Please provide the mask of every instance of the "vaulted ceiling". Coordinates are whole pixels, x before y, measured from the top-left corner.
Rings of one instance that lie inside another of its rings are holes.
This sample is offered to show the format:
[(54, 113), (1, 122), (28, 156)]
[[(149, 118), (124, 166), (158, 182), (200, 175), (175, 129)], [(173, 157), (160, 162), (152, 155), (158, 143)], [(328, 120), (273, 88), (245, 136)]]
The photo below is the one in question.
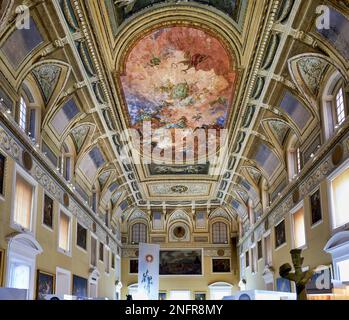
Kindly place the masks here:
[[(27, 31), (14, 31), (7, 27), (0, 57), (12, 67), (3, 71), (6, 78), (31, 96), (35, 82), (37, 93), (31, 103), (45, 105), (42, 120), (44, 141), (43, 150), (52, 163), (56, 161), (52, 146), (75, 157), (76, 188), (79, 194), (88, 199), (92, 189), (100, 190), (101, 202), (122, 209), (126, 207), (163, 208), (176, 206), (195, 208), (225, 206), (232, 215), (246, 216), (248, 203), (252, 204), (255, 212), (263, 212), (263, 191), (268, 193), (268, 207), (278, 197), (289, 183), (285, 153), (287, 144), (293, 136), (303, 147), (305, 165), (321, 143), (319, 132), (314, 130), (320, 123), (319, 110), (314, 107), (319, 93), (320, 80), (332, 72), (345, 69), (341, 61), (328, 58), (329, 45), (338, 46), (338, 39), (324, 31), (320, 32), (314, 26), (316, 2), (289, 0), (203, 0), (193, 1), (129, 0), (79, 1), (61, 0), (52, 2), (52, 7), (39, 1), (32, 1), (32, 6), (42, 5), (47, 12), (54, 12), (60, 24), (55, 24), (55, 31), (49, 32), (39, 14), (33, 10), (32, 22), (34, 27)], [(203, 131), (208, 138), (212, 129), (219, 133), (212, 144), (205, 142), (203, 155), (197, 153), (197, 144), (174, 151), (172, 139), (176, 129), (181, 129), (184, 136), (189, 137)], [(338, 30), (346, 29), (348, 22), (334, 10), (335, 6), (345, 6), (331, 2)], [(150, 142), (144, 140), (144, 121), (149, 122), (152, 130), (160, 129)], [(158, 152), (156, 158), (150, 159), (144, 149)], [(2, 20), (7, 15), (5, 5), (0, 11)], [(347, 54), (346, 46), (339, 46), (343, 56)], [(32, 63), (28, 65), (28, 52), (32, 53)], [(137, 133), (141, 135), (141, 143), (137, 145)], [(183, 162), (172, 162), (181, 158), (184, 153)], [(297, 15), (301, 10), (310, 14)], [(10, 99), (3, 94), (5, 104)], [(170, 149), (169, 158), (163, 156)], [(188, 156), (192, 150), (194, 154), (193, 159)]]

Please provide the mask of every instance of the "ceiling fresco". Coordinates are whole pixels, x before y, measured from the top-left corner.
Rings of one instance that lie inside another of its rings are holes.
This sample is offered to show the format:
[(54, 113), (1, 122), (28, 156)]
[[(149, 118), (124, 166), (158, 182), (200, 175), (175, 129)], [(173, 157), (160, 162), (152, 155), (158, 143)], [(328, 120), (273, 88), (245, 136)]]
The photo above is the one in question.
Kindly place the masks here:
[(126, 62), (125, 73), (121, 78), (125, 98), (129, 115), (130, 125), (134, 128), (141, 128), (144, 121), (152, 121), (152, 127), (168, 129), (175, 128), (185, 129), (208, 128), (215, 128), (220, 129), (225, 127), (229, 109), (232, 103), (237, 74), (234, 70), (227, 51), (217, 39), (201, 30), (189, 27), (175, 26), (155, 31), (141, 39), (131, 51)]
[[(118, 26), (125, 20), (145, 9), (158, 4), (169, 4), (174, 3), (178, 4), (181, 0), (105, 0), (105, 5), (108, 11), (109, 17), (114, 35), (118, 30)], [(217, 9), (231, 18), (241, 27), (243, 23), (248, 3), (248, 0), (193, 0), (190, 2), (198, 3), (202, 5), (206, 5)], [(181, 2), (188, 2), (187, 0)]]

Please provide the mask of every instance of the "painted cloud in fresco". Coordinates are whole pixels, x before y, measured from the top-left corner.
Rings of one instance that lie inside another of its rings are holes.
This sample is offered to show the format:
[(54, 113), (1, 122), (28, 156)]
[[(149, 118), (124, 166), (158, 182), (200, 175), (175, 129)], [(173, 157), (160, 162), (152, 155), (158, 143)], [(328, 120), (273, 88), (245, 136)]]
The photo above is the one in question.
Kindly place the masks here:
[(130, 119), (131, 126), (135, 128), (141, 128), (143, 120), (151, 120), (154, 128), (215, 128), (220, 129), (225, 127), (229, 108), (231, 104), (235, 87), (236, 73), (233, 69), (231, 61), (227, 52), (218, 40), (202, 31), (194, 28), (177, 26), (158, 30), (140, 40), (131, 51), (126, 62), (125, 72), (121, 79)]

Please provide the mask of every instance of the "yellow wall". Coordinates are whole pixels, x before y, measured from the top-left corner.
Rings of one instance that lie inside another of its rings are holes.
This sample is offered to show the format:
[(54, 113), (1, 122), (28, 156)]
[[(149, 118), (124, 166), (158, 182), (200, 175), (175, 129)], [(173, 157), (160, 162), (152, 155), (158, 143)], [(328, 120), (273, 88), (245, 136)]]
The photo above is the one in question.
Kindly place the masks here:
[[(304, 258), (304, 267), (315, 268), (321, 265), (330, 265), (332, 262), (331, 256), (323, 250), (326, 244), (331, 237), (331, 228), (329, 214), (329, 210), (327, 181), (325, 178), (320, 185), (320, 189), (322, 209), (322, 213), (323, 221), (311, 228), (311, 212), (309, 195), (304, 198), (304, 215), (305, 223), (306, 245), (302, 254)], [(279, 270), (280, 266), (286, 263), (292, 264), (290, 252), (293, 249), (292, 244), (292, 227), (291, 212), (285, 216), (286, 244), (275, 250), (275, 237), (274, 226), (271, 230), (272, 254), (274, 273), (274, 288), (276, 291), (276, 279), (279, 278)], [(257, 273), (252, 274), (251, 267), (247, 268), (245, 273), (245, 277), (247, 281), (246, 289), (250, 290), (254, 289), (265, 290), (266, 286), (265, 282), (262, 276), (265, 265), (264, 258), (258, 262), (258, 268)], [(250, 259), (250, 265), (252, 263)]]
[[(43, 253), (37, 256), (36, 263), (36, 269), (56, 275), (56, 266), (70, 271), (72, 275), (76, 275), (88, 279), (90, 272), (90, 231), (87, 232), (87, 252), (76, 246), (76, 232), (77, 218), (72, 216), (71, 224), (72, 223), (71, 256), (58, 252), (58, 224), (60, 204), (55, 199), (54, 204), (53, 215), (54, 219), (53, 224), (53, 232), (42, 225), (43, 213), (43, 204), (44, 190), (42, 186), (38, 184), (37, 189), (37, 197), (36, 201), (37, 209), (35, 213), (36, 217), (35, 236), (36, 239), (42, 247)], [(11, 211), (14, 195), (12, 194), (13, 176), (15, 168), (15, 162), (9, 157), (6, 158), (5, 183), (5, 197), (0, 200), (0, 249), (7, 250), (8, 244), (5, 237), (17, 231), (10, 227)], [(111, 251), (110, 253), (110, 271), (109, 275), (105, 273), (105, 265), (100, 260), (98, 263), (98, 269), (100, 276), (98, 284), (98, 296), (114, 299), (115, 295), (115, 270), (111, 269)], [(6, 275), (7, 269), (5, 260), (3, 274), (3, 285), (6, 285)], [(0, 149), (1, 153), (4, 155), (7, 154)]]

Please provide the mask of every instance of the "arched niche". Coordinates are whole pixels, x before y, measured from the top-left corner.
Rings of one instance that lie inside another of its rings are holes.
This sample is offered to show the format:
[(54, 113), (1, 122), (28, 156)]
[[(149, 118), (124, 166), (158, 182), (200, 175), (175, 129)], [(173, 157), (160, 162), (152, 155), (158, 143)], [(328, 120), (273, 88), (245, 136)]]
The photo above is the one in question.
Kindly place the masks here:
[(7, 257), (7, 263), (6, 286), (10, 288), (27, 289), (27, 298), (31, 300), (34, 299), (35, 276), (36, 262), (36, 257), (44, 251), (38, 242), (31, 234), (13, 233), (6, 238), (8, 242)]

